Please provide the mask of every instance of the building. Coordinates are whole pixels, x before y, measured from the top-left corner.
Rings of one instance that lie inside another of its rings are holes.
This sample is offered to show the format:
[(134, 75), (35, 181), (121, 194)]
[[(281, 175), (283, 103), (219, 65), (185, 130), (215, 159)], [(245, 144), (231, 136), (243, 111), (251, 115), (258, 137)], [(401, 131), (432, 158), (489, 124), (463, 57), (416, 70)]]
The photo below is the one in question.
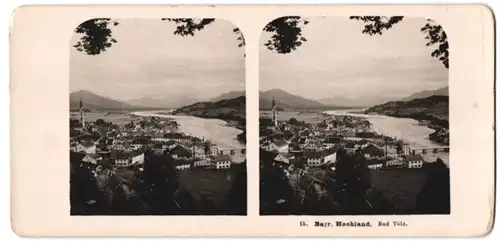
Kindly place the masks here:
[(191, 168), (191, 164), (192, 162), (188, 160), (176, 160), (175, 163), (176, 161), (176, 166), (175, 166), (177, 170), (183, 171), (188, 170)]
[(367, 165), (368, 168), (372, 170), (374, 170), (381, 169), (383, 166), (383, 162), (381, 160), (371, 159), (366, 161)]
[(392, 159), (387, 161), (386, 162), (386, 166), (390, 168), (391, 167), (407, 167), (404, 165), (408, 164), (402, 159)]
[(95, 154), (97, 150), (97, 148), (95, 144), (93, 142), (89, 141), (84, 141), (80, 143), (76, 146), (75, 152), (82, 152), (86, 154)]
[(322, 146), (321, 142), (318, 141), (320, 140), (317, 140), (313, 139), (315, 140), (310, 140), (304, 145), (303, 149), (307, 151), (320, 151), (322, 150)]
[(215, 156), (213, 160), (213, 162), (215, 166), (216, 169), (226, 169), (230, 168), (231, 164), (231, 160), (230, 156), (226, 155), (221, 155), (219, 156)]
[(90, 163), (96, 165), (97, 165), (98, 161), (101, 160), (102, 160), (102, 156), (97, 154), (86, 154), (84, 158), (81, 160), (84, 162)]
[(213, 155), (217, 155), (218, 153), (218, 148), (216, 144), (210, 143), (209, 146), (210, 153)]
[(200, 160), (194, 161), (193, 166), (196, 167), (206, 167), (211, 165), (210, 161), (206, 159), (204, 159)]
[(192, 154), (191, 151), (190, 151), (181, 145), (177, 145), (177, 146), (170, 150), (170, 152), (172, 155), (172, 156), (174, 159), (187, 160), (191, 158), (192, 158)]
[(354, 153), (356, 150), (355, 144), (351, 142), (348, 142), (345, 146), (346, 152), (350, 154)]
[(408, 167), (409, 168), (422, 168), (423, 164), (423, 157), (421, 155), (417, 154), (418, 155), (411, 155), (407, 157)]
[(272, 122), (277, 129), (278, 127), (278, 113), (274, 98), (273, 96), (272, 103)]
[(153, 151), (157, 154), (163, 154), (166, 148), (164, 147), (162, 143), (155, 143), (152, 148)]
[(288, 154), (282, 153), (284, 154), (279, 154), (273, 159), (276, 161), (286, 164), (290, 164), (290, 160), (294, 158), (294, 156), (290, 154)]
[(384, 154), (383, 150), (372, 144), (369, 144), (369, 145), (361, 149), (361, 153), (368, 159), (380, 159), (384, 158)]
[(130, 154), (130, 165), (133, 165), (144, 164), (145, 156), (144, 158), (144, 153), (134, 153), (134, 152)]
[(325, 151), (326, 156), (324, 156), (324, 163), (327, 164), (335, 164), (337, 159), (337, 154), (338, 153), (334, 152)]
[(288, 153), (289, 149), (289, 145), (286, 141), (282, 140), (277, 140), (270, 143), (269, 146), (268, 150), (271, 151), (275, 151), (279, 153)]
[(305, 153), (304, 156), (306, 159), (306, 164), (310, 167), (315, 167), (319, 166), (323, 164), (323, 157), (321, 153), (319, 152), (307, 152), (309, 153)]
[(323, 147), (327, 148), (328, 149), (340, 144), (342, 140), (342, 138), (340, 137), (328, 136), (323, 142)]
[(402, 147), (404, 155), (410, 155), (410, 153), (411, 149), (409, 144), (408, 143), (404, 143)]
[(114, 164), (116, 167), (120, 167), (120, 168), (124, 167), (128, 167), (130, 164), (130, 157), (125, 154), (121, 154), (119, 155), (115, 155), (114, 158)]
[(79, 112), (79, 120), (81, 125), (84, 130), (86, 126), (84, 117), (85, 113), (82, 100), (81, 99), (80, 97)]

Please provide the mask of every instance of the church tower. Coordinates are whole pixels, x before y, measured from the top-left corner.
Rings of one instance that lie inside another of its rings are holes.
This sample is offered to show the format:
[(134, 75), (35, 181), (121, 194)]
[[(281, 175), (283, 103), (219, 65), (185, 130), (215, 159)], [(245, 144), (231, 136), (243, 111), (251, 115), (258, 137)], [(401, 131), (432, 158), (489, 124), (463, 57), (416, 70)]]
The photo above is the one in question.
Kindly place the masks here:
[(272, 122), (274, 123), (275, 127), (278, 127), (278, 123), (277, 112), (278, 112), (276, 107), (274, 98), (273, 96), (272, 105)]
[(85, 128), (84, 110), (83, 103), (81, 99), (80, 98), (79, 110), (80, 122), (82, 126), (82, 128)]

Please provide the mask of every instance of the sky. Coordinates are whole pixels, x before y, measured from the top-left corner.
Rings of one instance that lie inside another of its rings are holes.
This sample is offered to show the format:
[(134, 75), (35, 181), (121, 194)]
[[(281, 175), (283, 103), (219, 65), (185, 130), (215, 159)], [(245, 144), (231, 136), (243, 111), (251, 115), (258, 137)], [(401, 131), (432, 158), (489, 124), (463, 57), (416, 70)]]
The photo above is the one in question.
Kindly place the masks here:
[[(162, 98), (170, 96), (196, 97), (202, 99), (216, 97), (222, 93), (237, 90), (244, 90), (245, 67), (244, 58), (244, 48), (238, 46), (237, 35), (233, 33), (234, 25), (226, 20), (217, 20), (192, 36), (181, 36), (173, 34), (176, 24), (158, 19), (120, 19), (120, 24), (112, 29), (112, 35), (118, 42), (100, 55), (92, 56), (77, 51), (72, 47), (70, 53), (70, 91), (87, 90), (99, 95), (124, 101), (146, 97), (151, 98)], [(71, 41), (71, 46), (78, 41), (80, 35), (75, 33)]]
[(279, 54), (269, 50), (263, 46), (270, 34), (265, 32), (261, 37), (260, 58), (260, 83), (258, 88), (262, 91), (277, 88), (308, 98), (317, 99), (337, 97), (368, 99), (372, 97), (405, 97), (418, 91), (438, 89), (448, 85), (448, 71), (440, 61), (430, 56), (434, 48), (426, 46), (425, 34), (419, 30), (428, 22), (423, 18), (405, 18), (382, 35), (372, 36), (362, 33), (364, 25), (362, 21), (352, 20), (347, 17), (312, 17), (307, 19), (311, 22), (303, 28), (303, 35), (308, 41), (296, 50), (288, 54)]

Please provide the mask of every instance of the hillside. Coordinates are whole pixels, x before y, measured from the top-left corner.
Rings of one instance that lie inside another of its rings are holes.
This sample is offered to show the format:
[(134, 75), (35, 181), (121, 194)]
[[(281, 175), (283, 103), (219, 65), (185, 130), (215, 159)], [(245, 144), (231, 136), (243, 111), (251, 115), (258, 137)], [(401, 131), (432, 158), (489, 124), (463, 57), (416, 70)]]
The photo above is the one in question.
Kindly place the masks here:
[(448, 128), (449, 114), (449, 96), (440, 95), (442, 96), (435, 95), (425, 98), (419, 99), (415, 99), (408, 101), (393, 101), (380, 105), (374, 106), (366, 110), (365, 113), (374, 113), (383, 114), (388, 116), (410, 118), (415, 119), (420, 121), (425, 120), (430, 121), (432, 126), (438, 126), (444, 128)]
[(448, 86), (435, 90), (426, 90), (415, 93), (409, 96), (402, 99), (402, 101), (409, 101), (415, 99), (420, 99), (425, 98), (436, 95), (439, 96), (448, 96), (448, 90), (449, 90)]
[(85, 90), (80, 90), (70, 94), (70, 110), (74, 110), (79, 108), (80, 99), (83, 103), (84, 108), (94, 110), (118, 109), (129, 109), (133, 108), (131, 105), (115, 100), (105, 97), (97, 95), (89, 91)]
[(274, 99), (277, 107), (285, 109), (299, 109), (320, 108), (326, 106), (321, 103), (311, 99), (307, 99), (298, 95), (294, 95), (280, 89), (272, 89), (267, 91), (259, 93), (259, 108), (264, 110), (267, 109), (271, 109), (272, 105), (272, 101), (274, 97)]
[(384, 103), (396, 99), (393, 97), (359, 97), (353, 98), (347, 97), (338, 96), (334, 97), (326, 98), (319, 99), (317, 100), (326, 106), (331, 106), (352, 107), (369, 107), (375, 105)]
[(229, 91), (231, 92), (224, 93), (220, 95), (209, 100), (207, 101), (211, 102), (215, 102), (223, 100), (238, 98), (238, 97), (245, 96), (245, 91)]
[(222, 100), (215, 102), (198, 102), (191, 105), (185, 106), (175, 110), (172, 114), (184, 114), (198, 117), (209, 118), (215, 118), (228, 121), (235, 121), (242, 125), (245, 123), (246, 107), (246, 100), (245, 96), (241, 96), (233, 99)]

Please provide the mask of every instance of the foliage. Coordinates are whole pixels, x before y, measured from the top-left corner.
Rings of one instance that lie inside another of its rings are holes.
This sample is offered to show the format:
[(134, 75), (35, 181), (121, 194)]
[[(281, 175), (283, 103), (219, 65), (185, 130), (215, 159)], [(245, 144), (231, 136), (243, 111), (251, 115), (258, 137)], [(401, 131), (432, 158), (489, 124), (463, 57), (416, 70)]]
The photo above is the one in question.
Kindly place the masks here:
[(334, 179), (335, 182), (333, 188), (330, 188), (331, 192), (339, 202), (344, 214), (353, 215), (370, 213), (365, 198), (366, 192), (371, 187), (370, 176), (370, 172), (367, 166), (364, 156), (359, 152), (357, 152), (353, 155), (348, 155), (345, 150), (339, 150), (337, 153), (337, 161)]
[(117, 43), (116, 39), (112, 38), (112, 31), (109, 25), (117, 26), (119, 22), (114, 22), (107, 18), (99, 18), (86, 21), (78, 26), (75, 30), (75, 32), (82, 35), (81, 39), (74, 46), (78, 51), (83, 52), (89, 55), (98, 55), (105, 51), (105, 50), (113, 45), (113, 43)]
[(302, 36), (302, 28), (301, 24), (306, 25), (308, 24), (308, 21), (303, 20), (297, 16), (288, 16), (284, 17), (278, 18), (272, 21), (264, 27), (264, 31), (269, 32), (274, 34), (270, 38), (264, 45), (269, 49), (283, 54), (292, 52), (302, 45), (302, 44), (308, 40)]
[[(425, 45), (430, 46), (437, 45), (436, 49), (431, 53), (431, 56), (439, 59), (443, 64), (447, 68), (449, 68), (449, 52), (448, 50), (449, 46), (447, 36), (442, 27), (433, 21), (429, 19), (425, 26), (420, 29), (426, 35), (425, 39), (429, 41)], [(352, 16), (349, 18), (362, 21), (365, 23), (364, 29), (361, 33), (372, 35), (382, 35), (384, 31), (391, 29), (395, 24), (399, 23), (403, 20), (402, 16), (387, 17), (383, 16)]]
[[(285, 16), (272, 21), (264, 27), (264, 32), (273, 33), (264, 45), (270, 50), (274, 51), (281, 54), (286, 54), (292, 52), (304, 44), (307, 40), (302, 33), (302, 28), (310, 22), (297, 16)], [(117, 26), (119, 23), (108, 18), (100, 18), (87, 21), (78, 26), (75, 32), (83, 35), (74, 47), (80, 52), (84, 52), (90, 55), (99, 55), (118, 41), (112, 37), (112, 31), (110, 26)], [(449, 66), (449, 56), (447, 36), (442, 27), (430, 19), (427, 24), (419, 30), (426, 34), (427, 46), (437, 46), (431, 54), (431, 56), (439, 59), (447, 69)], [(362, 33), (370, 35), (381, 35), (395, 25), (403, 21), (404, 17), (400, 16), (394, 16), (390, 17), (382, 16), (351, 16), (350, 19), (358, 20), (365, 23)], [(177, 25), (172, 34), (183, 36), (194, 36), (196, 32), (201, 31), (216, 20), (212, 18), (192, 19), (194, 18), (163, 18), (160, 20), (173, 22)], [(240, 28), (234, 28), (233, 31), (238, 37), (239, 47), (245, 46), (245, 40)]]

